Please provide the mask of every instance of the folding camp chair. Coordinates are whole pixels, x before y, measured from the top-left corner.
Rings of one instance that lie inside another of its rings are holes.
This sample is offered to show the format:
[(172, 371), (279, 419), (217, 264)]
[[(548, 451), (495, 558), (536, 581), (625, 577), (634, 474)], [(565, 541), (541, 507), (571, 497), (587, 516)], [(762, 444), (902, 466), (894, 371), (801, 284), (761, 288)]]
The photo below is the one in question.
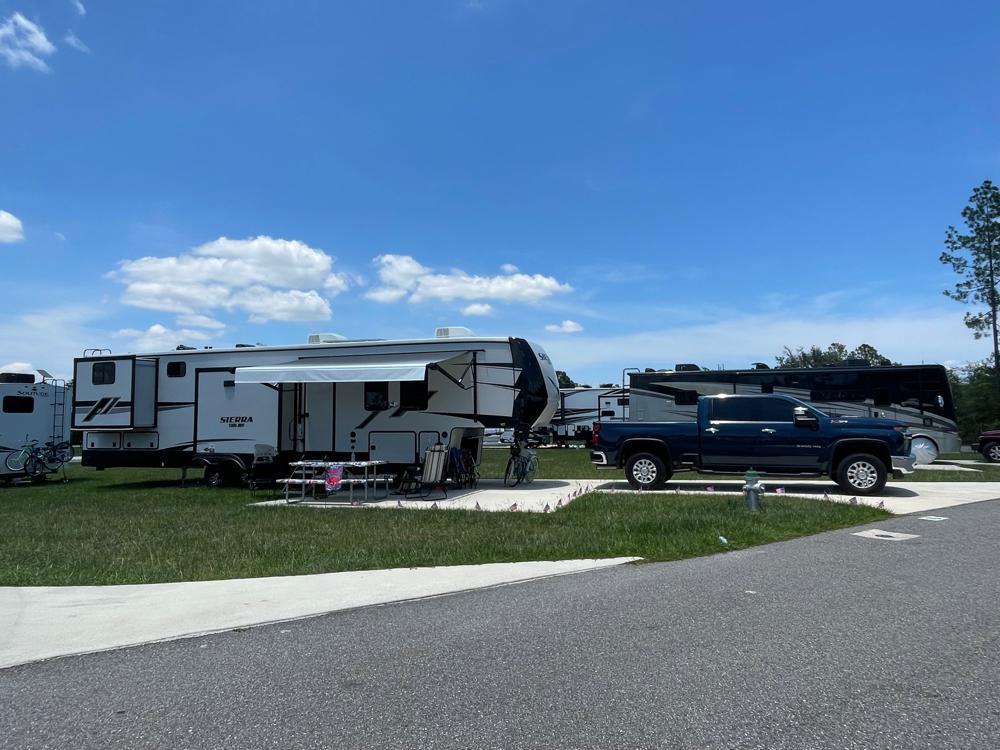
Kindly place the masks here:
[(428, 498), (435, 489), (440, 490), (447, 499), (447, 487), (450, 481), (445, 475), (447, 464), (447, 451), (444, 445), (439, 443), (426, 450), (421, 475), (415, 480), (414, 485), (410, 491), (416, 493), (405, 495), (409, 498)]

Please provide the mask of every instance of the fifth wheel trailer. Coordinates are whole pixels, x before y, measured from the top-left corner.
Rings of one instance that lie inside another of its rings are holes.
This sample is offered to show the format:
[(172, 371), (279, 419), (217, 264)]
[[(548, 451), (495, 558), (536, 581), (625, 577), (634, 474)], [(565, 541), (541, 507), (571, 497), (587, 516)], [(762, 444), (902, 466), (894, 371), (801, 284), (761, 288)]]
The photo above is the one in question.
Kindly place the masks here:
[(37, 439), (39, 448), (49, 441), (59, 443), (69, 439), (69, 429), (68, 390), (61, 381), (45, 378), (40, 382), (35, 382), (35, 376), (30, 374), (10, 373), (0, 373), (0, 482), (24, 475), (23, 472), (11, 472), (6, 466), (7, 456), (18, 450), (26, 443)]
[(560, 389), (559, 406), (552, 418), (549, 431), (557, 443), (561, 444), (577, 439), (588, 445), (592, 434), (592, 427), (595, 422), (613, 420), (621, 421), (625, 418), (628, 402), (628, 389), (619, 387), (591, 388), (582, 387)]
[(96, 467), (205, 467), (207, 476), (218, 479), (280, 471), (291, 461), (302, 457), (332, 460), (382, 460), (394, 466), (417, 466), (428, 448), (436, 444), (471, 451), (478, 461), (485, 428), (512, 428), (520, 440), (547, 425), (558, 404), (557, 376), (543, 349), (521, 338), (484, 338), (450, 335), (446, 329), (435, 338), (412, 340), (331, 340), (312, 335), (317, 343), (288, 346), (245, 346), (228, 349), (181, 349), (156, 353), (115, 355), (99, 351), (74, 360), (73, 429), (84, 430), (82, 465)]

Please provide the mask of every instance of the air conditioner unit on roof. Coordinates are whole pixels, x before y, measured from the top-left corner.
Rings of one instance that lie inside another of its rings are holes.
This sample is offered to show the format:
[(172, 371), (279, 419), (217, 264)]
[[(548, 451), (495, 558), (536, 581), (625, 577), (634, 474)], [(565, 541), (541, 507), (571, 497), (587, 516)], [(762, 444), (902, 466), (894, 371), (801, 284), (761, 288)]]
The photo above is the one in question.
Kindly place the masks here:
[(440, 327), (435, 330), (435, 338), (445, 338), (468, 337), (473, 336), (473, 332), (465, 327), (456, 326), (452, 327)]
[(345, 336), (335, 333), (318, 333), (316, 334), (309, 334), (307, 342), (309, 344), (334, 343), (345, 341), (347, 340)]

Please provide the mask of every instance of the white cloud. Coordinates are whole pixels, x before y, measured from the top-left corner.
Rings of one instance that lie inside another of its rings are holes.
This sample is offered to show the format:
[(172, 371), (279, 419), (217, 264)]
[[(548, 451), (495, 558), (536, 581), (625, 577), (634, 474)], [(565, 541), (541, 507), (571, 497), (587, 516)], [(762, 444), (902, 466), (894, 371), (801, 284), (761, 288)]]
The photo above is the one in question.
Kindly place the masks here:
[(373, 301), (383, 303), (389, 303), (398, 301), (407, 294), (407, 290), (402, 288), (382, 287), (378, 287), (368, 292), (365, 296)]
[(462, 313), (467, 316), (487, 316), (493, 314), (493, 309), (491, 305), (484, 303), (473, 303), (463, 308)]
[(567, 319), (558, 324), (550, 324), (545, 326), (546, 331), (554, 333), (577, 333), (583, 331), (583, 326), (574, 321)]
[(494, 300), (535, 303), (554, 295), (572, 291), (572, 286), (558, 282), (555, 278), (538, 274), (511, 273), (499, 276), (483, 276), (473, 275), (459, 269), (454, 269), (447, 273), (435, 273), (410, 256), (387, 254), (374, 258), (380, 285), (365, 295), (375, 302), (393, 302), (408, 296), (409, 302), (419, 302), (427, 300)]
[(128, 328), (121, 329), (112, 334), (115, 338), (126, 339), (129, 351), (138, 353), (158, 351), (173, 350), (180, 344), (190, 345), (210, 341), (215, 334), (202, 331), (183, 329), (172, 330), (161, 324), (154, 324), (143, 330)]
[(44, 58), (48, 57), (56, 52), (56, 48), (47, 38), (42, 28), (16, 11), (0, 24), (0, 57), (4, 58), (9, 66), (13, 68), (27, 67), (42, 72), (48, 72), (50, 69)]
[(68, 31), (64, 37), (64, 41), (67, 45), (80, 52), (88, 54), (90, 53), (90, 48), (71, 31)]
[(0, 364), (0, 373), (10, 373), (33, 374), (36, 372), (36, 368), (32, 364), (25, 362), (9, 362), (5, 364)]
[(519, 270), (518, 266), (508, 263), (506, 263), (500, 266), (501, 269), (504, 273), (509, 274), (517, 273)]
[(177, 316), (176, 321), (177, 325), (184, 327), (201, 328), (211, 330), (222, 330), (226, 327), (225, 324), (207, 315), (195, 314), (185, 314)]
[(81, 0), (70, 0), (71, 4), (77, 12), (81, 17), (86, 15), (87, 11)]
[(334, 258), (299, 241), (260, 237), (236, 240), (223, 237), (176, 256), (148, 257), (124, 261), (109, 275), (125, 284), (122, 301), (132, 306), (191, 315), (218, 309), (248, 311), (251, 321), (286, 320), (325, 320), (331, 316), (328, 300), (347, 290), (352, 282), (347, 274), (332, 272)]
[(72, 305), (63, 307), (47, 307), (43, 310), (4, 316), (0, 317), (0, 340), (3, 344), (3, 354), (15, 361), (44, 368), (59, 378), (72, 378), (72, 358), (81, 356), (85, 347), (108, 346), (108, 334), (94, 327), (93, 323), (102, 317), (103, 311), (97, 307)]
[(4, 210), (0, 210), (0, 243), (12, 243), (20, 241), (24, 239), (23, 226), (21, 221), (14, 215)]
[(251, 322), (262, 323), (272, 320), (299, 321), (325, 320), (331, 318), (331, 310), (328, 302), (314, 290), (305, 291), (297, 290), (278, 291), (259, 286), (255, 286), (246, 289), (233, 296), (227, 306), (247, 312)]

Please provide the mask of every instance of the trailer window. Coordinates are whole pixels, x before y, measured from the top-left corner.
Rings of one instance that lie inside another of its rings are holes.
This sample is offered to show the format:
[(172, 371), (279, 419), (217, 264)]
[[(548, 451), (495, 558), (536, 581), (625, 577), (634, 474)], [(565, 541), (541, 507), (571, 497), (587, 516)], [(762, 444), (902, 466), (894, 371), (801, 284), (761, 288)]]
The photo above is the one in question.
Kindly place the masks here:
[(400, 383), (400, 407), (404, 409), (415, 410), (426, 410), (428, 406), (428, 388), (426, 379), (417, 381), (404, 381)]
[(186, 362), (179, 361), (175, 362), (168, 362), (166, 370), (167, 377), (172, 378), (184, 377), (186, 374)]
[(115, 362), (99, 362), (92, 365), (92, 385), (109, 385), (115, 383), (115, 374), (116, 366)]
[(364, 389), (364, 408), (368, 411), (380, 411), (388, 409), (388, 382), (366, 382)]
[(34, 398), (27, 396), (4, 396), (2, 403), (2, 409), (3, 413), (20, 414), (29, 414), (34, 412)]

